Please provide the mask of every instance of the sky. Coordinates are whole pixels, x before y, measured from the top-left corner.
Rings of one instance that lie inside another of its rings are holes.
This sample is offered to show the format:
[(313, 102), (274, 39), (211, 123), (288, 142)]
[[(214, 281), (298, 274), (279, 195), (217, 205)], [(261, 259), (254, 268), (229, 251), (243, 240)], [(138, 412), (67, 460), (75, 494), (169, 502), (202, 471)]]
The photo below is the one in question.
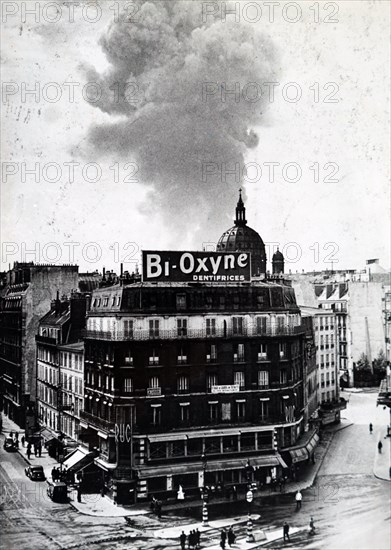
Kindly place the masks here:
[(382, 1), (305, 2), (277, 2), (272, 15), (266, 2), (132, 1), (124, 13), (120, 2), (2, 2), (2, 175), (1, 206), (2, 270), (15, 261), (47, 263), (78, 263), (82, 272), (123, 267), (131, 272), (140, 261), (140, 250), (210, 250), (233, 221), (239, 187), (243, 189), (249, 226), (258, 231), (266, 245), (268, 261), (277, 246), (285, 253), (287, 270), (295, 271), (324, 269), (363, 268), (366, 259), (379, 258), (382, 266), (390, 267), (389, 156), (389, 2)]

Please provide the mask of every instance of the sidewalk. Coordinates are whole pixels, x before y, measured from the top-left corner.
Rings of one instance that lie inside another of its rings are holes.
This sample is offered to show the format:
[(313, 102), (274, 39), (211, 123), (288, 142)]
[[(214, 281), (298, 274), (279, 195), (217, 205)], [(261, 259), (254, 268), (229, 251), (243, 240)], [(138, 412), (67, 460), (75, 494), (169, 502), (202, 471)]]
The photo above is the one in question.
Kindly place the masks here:
[(2, 434), (7, 437), (11, 431), (18, 432), (19, 436), (19, 448), (17, 451), (22, 458), (23, 458), (27, 465), (39, 465), (43, 466), (46, 478), (51, 480), (51, 471), (54, 466), (59, 466), (59, 464), (54, 458), (50, 457), (46, 448), (42, 445), (42, 450), (41, 457), (36, 456), (32, 453), (29, 460), (26, 455), (27, 445), (23, 447), (21, 442), (21, 438), (25, 435), (25, 431), (21, 428), (4, 414), (2, 414), (3, 425), (2, 428)]
[[(216, 538), (219, 538), (220, 531), (224, 528), (228, 529), (230, 526), (237, 527), (240, 525), (245, 526), (247, 522), (247, 516), (233, 518), (227, 518), (214, 521), (210, 521), (208, 526), (203, 526), (202, 522), (160, 529), (154, 531), (154, 537), (161, 539), (178, 539), (183, 530), (187, 535), (190, 531), (198, 529), (201, 534), (201, 542), (204, 535), (212, 531), (217, 531)], [(235, 542), (235, 548), (242, 549), (249, 549), (256, 548), (261, 545), (265, 545), (275, 541), (283, 539), (283, 534), (282, 527), (277, 529), (273, 528), (268, 528), (258, 529), (255, 524), (253, 529), (254, 543), (245, 542), (247, 537), (237, 538)], [(309, 529), (306, 527), (291, 527), (289, 532), (290, 538), (291, 536)], [(202, 547), (211, 550), (218, 550), (222, 548), (218, 542), (214, 543), (210, 545), (206, 546), (202, 543)], [(260, 517), (255, 513), (252, 517), (254, 525)]]
[(384, 437), (381, 441), (383, 445), (382, 453), (376, 452), (374, 463), (374, 474), (376, 478), (384, 480), (391, 482), (391, 465), (390, 461), (391, 453), (391, 437)]
[[(288, 482), (281, 493), (278, 488), (266, 487), (254, 491), (254, 499), (283, 494), (292, 494), (310, 488), (313, 484), (332, 440), (334, 433), (353, 425), (347, 420), (343, 418), (340, 424), (328, 427), (324, 432), (321, 440), (315, 451), (315, 464), (311, 463), (306, 464), (305, 468), (300, 474), (300, 480)], [(141, 503), (135, 505), (125, 506), (116, 505), (108, 498), (95, 493), (82, 495), (82, 502), (77, 502), (76, 491), (72, 489), (70, 496), (70, 504), (79, 512), (86, 515), (104, 517), (117, 517), (134, 516), (150, 514), (149, 502)], [(43, 448), (41, 458), (32, 455), (29, 461), (26, 456), (25, 448), (20, 447), (18, 452), (28, 464), (41, 464), (44, 468), (46, 477), (51, 480), (51, 469), (59, 464), (49, 456), (47, 450)], [(200, 509), (200, 500), (177, 501), (173, 500), (163, 503), (163, 515), (171, 512), (180, 514), (184, 507)], [(19, 432), (19, 442), (24, 432), (14, 423), (3, 414), (3, 432), (6, 436), (11, 430)], [(210, 502), (209, 507), (224, 506), (233, 502), (223, 498), (215, 498)], [(239, 501), (244, 500), (244, 495), (239, 494)]]

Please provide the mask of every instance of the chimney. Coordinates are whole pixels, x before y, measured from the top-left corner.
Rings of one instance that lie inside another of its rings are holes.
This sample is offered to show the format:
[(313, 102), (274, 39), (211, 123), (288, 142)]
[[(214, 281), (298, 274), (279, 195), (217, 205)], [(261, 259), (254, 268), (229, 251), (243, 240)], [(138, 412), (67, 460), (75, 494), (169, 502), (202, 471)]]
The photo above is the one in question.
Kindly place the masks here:
[(123, 275), (123, 263), (121, 263), (120, 266), (120, 276), (122, 279)]
[(103, 275), (102, 280), (106, 280), (106, 276), (105, 278), (106, 274), (106, 271), (104, 266), (103, 269)]

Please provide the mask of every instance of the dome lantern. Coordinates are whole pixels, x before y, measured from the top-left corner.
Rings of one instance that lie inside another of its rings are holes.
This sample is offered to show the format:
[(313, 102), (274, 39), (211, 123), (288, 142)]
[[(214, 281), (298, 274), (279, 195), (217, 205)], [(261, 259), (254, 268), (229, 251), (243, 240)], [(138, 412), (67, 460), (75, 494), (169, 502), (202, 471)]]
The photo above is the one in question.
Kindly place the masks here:
[(240, 188), (239, 193), (239, 199), (236, 208), (236, 217), (234, 223), (235, 225), (223, 233), (217, 244), (216, 250), (220, 252), (242, 252), (251, 254), (251, 270), (252, 276), (259, 276), (266, 273), (266, 255), (265, 246), (259, 234), (247, 225), (246, 212), (242, 197), (242, 191)]

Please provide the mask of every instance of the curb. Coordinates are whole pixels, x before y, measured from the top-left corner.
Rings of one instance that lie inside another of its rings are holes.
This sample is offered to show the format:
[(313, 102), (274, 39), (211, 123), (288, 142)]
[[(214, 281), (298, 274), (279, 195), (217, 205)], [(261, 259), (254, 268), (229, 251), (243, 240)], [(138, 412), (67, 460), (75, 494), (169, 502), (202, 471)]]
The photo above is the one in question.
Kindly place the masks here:
[(385, 481), (391, 483), (391, 476), (390, 478), (386, 478), (376, 474), (375, 471), (373, 473), (374, 477), (380, 480)]

